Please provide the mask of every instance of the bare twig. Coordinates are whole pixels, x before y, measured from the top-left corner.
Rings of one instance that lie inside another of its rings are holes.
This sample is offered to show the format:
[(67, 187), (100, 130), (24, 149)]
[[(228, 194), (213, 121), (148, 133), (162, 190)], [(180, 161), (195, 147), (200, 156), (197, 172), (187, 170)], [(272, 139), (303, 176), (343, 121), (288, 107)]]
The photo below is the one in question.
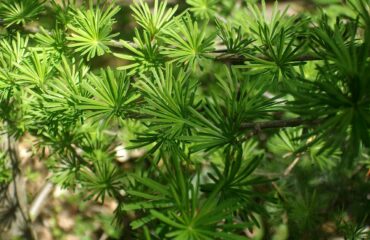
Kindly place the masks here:
[[(243, 55), (233, 54), (227, 53), (227, 49), (218, 49), (220, 50), (216, 50), (210, 54), (214, 54), (214, 59), (217, 61), (230, 64), (233, 65), (241, 65), (248, 61), (252, 61), (255, 60), (251, 58)], [(312, 55), (303, 55), (297, 57), (290, 62), (298, 62), (313, 61), (322, 60), (316, 56)], [(273, 61), (270, 57), (260, 54), (258, 54), (253, 57), (255, 58), (267, 61)]]
[(276, 120), (261, 122), (251, 122), (243, 123), (241, 126), (242, 130), (251, 129), (259, 130), (273, 128), (278, 128), (295, 127), (305, 125), (310, 126), (319, 124), (321, 121), (320, 119), (308, 120), (307, 120), (300, 118), (295, 118), (293, 119)]
[(297, 164), (301, 158), (299, 157), (301, 156), (297, 156), (293, 161), (286, 169), (284, 172), (284, 176), (286, 176), (290, 174), (290, 173)]
[(41, 190), (38, 194), (35, 199), (32, 203), (30, 208), (29, 213), (31, 221), (34, 221), (38, 216), (41, 210), (41, 209), (45, 204), (48, 197), (53, 189), (54, 185), (50, 182), (49, 181), (45, 183)]

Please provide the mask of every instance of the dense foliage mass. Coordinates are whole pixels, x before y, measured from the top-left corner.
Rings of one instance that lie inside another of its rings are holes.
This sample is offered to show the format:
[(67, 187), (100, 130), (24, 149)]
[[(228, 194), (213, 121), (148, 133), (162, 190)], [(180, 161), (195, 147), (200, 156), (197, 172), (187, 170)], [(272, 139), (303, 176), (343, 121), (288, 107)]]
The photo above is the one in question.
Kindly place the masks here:
[[(0, 126), (7, 144), (0, 152), (0, 223), (6, 229), (17, 218), (16, 211), (21, 205), (8, 191), (16, 184), (16, 176), (21, 174), (13, 145), (27, 134), (36, 139), (36, 154), (42, 155), (51, 172), (51, 182), (84, 193), (85, 198), (103, 202), (108, 198), (114, 198), (118, 204), (115, 214), (116, 229), (122, 229), (124, 239), (176, 239), (180, 240), (233, 239), (271, 239), (279, 233), (282, 239), (326, 239), (331, 236), (343, 236), (347, 239), (366, 239), (370, 208), (369, 189), (366, 173), (369, 168), (370, 120), (370, 2), (366, 0), (350, 0), (336, 6), (340, 11), (323, 12), (309, 11), (293, 15), (275, 5), (270, 13), (264, 1), (188, 0), (177, 5), (163, 1), (136, 1), (129, 6), (107, 1), (81, 3), (71, 0), (56, 1), (26, 0), (1, 0), (0, 5)], [(118, 145), (128, 153), (138, 148), (142, 154), (122, 163), (116, 162)], [(25, 209), (20, 211), (28, 227), (32, 224)]]

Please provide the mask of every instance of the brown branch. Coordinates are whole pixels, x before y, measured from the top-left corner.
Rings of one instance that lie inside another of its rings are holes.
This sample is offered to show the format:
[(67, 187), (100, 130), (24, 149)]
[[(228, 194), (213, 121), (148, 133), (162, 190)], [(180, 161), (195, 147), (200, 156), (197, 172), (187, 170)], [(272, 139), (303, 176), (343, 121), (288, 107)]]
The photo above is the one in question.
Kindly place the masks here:
[(310, 126), (319, 124), (321, 121), (321, 119), (308, 120), (300, 118), (296, 118), (292, 119), (276, 120), (261, 122), (252, 122), (242, 123), (241, 125), (241, 129), (244, 130), (249, 129), (260, 130), (265, 129), (278, 128), (295, 127), (305, 125)]
[[(222, 51), (225, 51), (223, 50), (217, 50), (213, 52), (215, 55), (215, 61), (217, 61), (225, 63), (232, 65), (241, 65), (245, 63), (247, 61), (253, 61), (254, 59), (242, 55), (228, 54)], [(316, 56), (310, 55), (302, 55), (292, 60), (291, 62), (296, 62), (313, 61), (322, 60)], [(263, 60), (269, 61), (273, 61), (272, 59), (264, 55), (260, 54), (259, 54), (254, 57)]]

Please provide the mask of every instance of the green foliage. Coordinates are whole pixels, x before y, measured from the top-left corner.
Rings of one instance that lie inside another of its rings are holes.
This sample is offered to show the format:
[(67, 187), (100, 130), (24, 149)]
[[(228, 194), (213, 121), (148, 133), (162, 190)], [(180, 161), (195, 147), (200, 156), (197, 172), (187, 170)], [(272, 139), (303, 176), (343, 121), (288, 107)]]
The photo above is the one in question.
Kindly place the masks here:
[(2, 88), (12, 87), (16, 84), (15, 79), (13, 74), (17, 72), (16, 64), (22, 63), (30, 54), (26, 50), (28, 43), (29, 38), (21, 38), (20, 34), (17, 34), (16, 38), (9, 41), (3, 39), (0, 43), (2, 50), (0, 53), (0, 57), (1, 61), (0, 62), (1, 66), (0, 73), (1, 84)]
[(85, 167), (81, 169), (81, 182), (84, 189), (89, 192), (89, 196), (93, 196), (97, 200), (101, 200), (103, 203), (106, 196), (117, 197), (121, 194), (119, 192), (122, 186), (122, 174), (112, 163), (112, 158), (103, 153), (99, 153), (96, 159), (93, 160), (93, 165), (91, 168)]
[(88, 68), (82, 64), (76, 64), (73, 58), (70, 62), (64, 57), (60, 63), (56, 67), (56, 75), (53, 79), (48, 85), (48, 89), (51, 91), (45, 91), (39, 96), (46, 100), (43, 103), (43, 109), (48, 112), (47, 114), (67, 124), (70, 124), (70, 121), (76, 118), (80, 114), (77, 108), (79, 101), (79, 97), (87, 95), (86, 91), (84, 91), (81, 85), (85, 78), (87, 74)]
[[(370, 146), (370, 137), (368, 129), (370, 123), (368, 118), (370, 105), (368, 91), (369, 79), (367, 73), (369, 66), (368, 60), (370, 43), (366, 41), (362, 43), (356, 39), (356, 35), (357, 25), (345, 27), (348, 29), (348, 36), (342, 36), (344, 27), (337, 23), (332, 30), (324, 20), (323, 25), (325, 30), (321, 29), (315, 29), (313, 38), (319, 47), (326, 49), (325, 56), (318, 53), (324, 61), (324, 65), (317, 67), (319, 73), (316, 81), (314, 82), (303, 80), (296, 94), (296, 99), (291, 103), (300, 109), (305, 109), (305, 113), (311, 110), (316, 119), (322, 119), (323, 121), (320, 127), (316, 129), (315, 136), (319, 131), (321, 132), (314, 142), (323, 138), (332, 140), (325, 142), (325, 147), (333, 146), (338, 147), (346, 141), (350, 152), (354, 155), (358, 155), (360, 145)], [(316, 97), (312, 97), (314, 92)]]
[(360, 224), (354, 224), (349, 221), (348, 220), (348, 216), (345, 216), (345, 213), (341, 212), (336, 220), (336, 223), (339, 227), (339, 231), (344, 235), (346, 240), (349, 239), (347, 240), (354, 239), (352, 240), (359, 239), (365, 239), (369, 237), (370, 235), (369, 230), (368, 232), (365, 225), (364, 227), (364, 221)]
[(196, 88), (196, 83), (189, 78), (190, 77), (181, 70), (177, 75), (173, 76), (172, 65), (166, 65), (166, 72), (160, 71), (153, 71), (151, 78), (144, 75), (141, 76), (142, 80), (137, 83), (137, 87), (142, 91), (144, 99), (146, 100), (147, 104), (140, 112), (146, 116), (143, 120), (149, 122), (148, 131), (139, 135), (135, 142), (141, 146), (156, 142), (157, 142), (155, 148), (169, 141), (177, 140), (181, 136), (187, 135), (190, 130), (192, 123), (188, 120), (189, 116), (189, 108), (194, 105), (195, 97), (194, 91)]
[[(363, 227), (370, 221), (364, 210), (370, 208), (367, 196), (370, 183), (364, 179), (369, 169), (370, 123), (370, 60), (370, 4), (367, 0), (335, 1), (335, 5), (349, 11), (342, 15), (317, 9), (291, 15), (287, 9), (280, 11), (277, 2), (273, 6), (263, 1), (189, 0), (178, 5), (164, 1), (136, 1), (124, 10), (129, 22), (118, 17), (118, 1), (89, 1), (82, 5), (73, 0), (42, 2), (32, 0), (18, 1), (0, 1), (0, 128), (9, 141), (20, 141), (30, 135), (35, 141), (35, 154), (48, 165), (53, 183), (80, 192), (85, 198), (104, 203), (108, 198), (118, 203), (114, 216), (117, 238), (206, 240), (211, 239), (245, 239), (257, 231), (266, 239), (285, 239), (277, 234), (281, 228), (288, 239), (327, 239), (339, 235), (351, 239), (361, 238), (367, 234)], [(11, 143), (0, 147), (0, 224), (9, 227), (14, 220), (14, 213), (18, 207), (6, 193), (12, 180), (21, 173)], [(29, 24), (42, 13), (53, 14), (46, 25), (43, 21), (34, 21), (36, 32), (29, 33)], [(350, 217), (335, 222), (339, 209)], [(335, 223), (337, 232), (326, 232), (324, 226)], [(321, 1), (324, 6), (334, 3)]]
[(29, 21), (33, 19), (44, 10), (43, 5), (45, 1), (33, 0), (5, 0), (0, 3), (0, 18), (3, 20), (7, 27), (9, 27), (13, 25), (24, 24)]
[(153, 38), (165, 29), (168, 28), (171, 23), (171, 19), (175, 13), (177, 9), (177, 5), (174, 7), (166, 10), (167, 5), (167, 1), (162, 1), (154, 0), (154, 7), (152, 12), (147, 3), (142, 0), (134, 2), (130, 7), (133, 12), (133, 16), (136, 21), (143, 29), (150, 34), (150, 38)]
[(71, 42), (67, 45), (83, 55), (87, 55), (87, 59), (90, 59), (96, 56), (100, 56), (105, 53), (110, 51), (108, 46), (110, 42), (117, 34), (111, 34), (112, 27), (115, 22), (113, 18), (118, 12), (120, 10), (119, 7), (114, 7), (113, 5), (109, 5), (104, 8), (100, 9), (99, 7), (93, 8), (92, 6), (92, 2), (90, 2), (91, 7), (88, 9), (76, 9), (71, 13), (74, 17), (72, 22), (67, 25), (68, 29), (73, 32), (67, 39)]
[(213, 35), (206, 37), (206, 29), (207, 23), (204, 23), (200, 28), (197, 23), (192, 20), (190, 15), (186, 14), (184, 17), (175, 20), (175, 28), (166, 30), (163, 40), (167, 45), (163, 50), (163, 54), (164, 54), (172, 59), (171, 61), (183, 64), (194, 70), (197, 65), (198, 65), (200, 60), (207, 58), (207, 54), (213, 50)]
[(202, 19), (205, 18), (209, 18), (214, 16), (217, 12), (217, 5), (219, 1), (220, 0), (186, 0), (186, 2), (189, 6), (190, 4), (190, 11), (194, 12), (194, 15)]
[(120, 117), (125, 118), (127, 114), (135, 108), (134, 102), (138, 97), (131, 86), (129, 78), (127, 77), (125, 73), (115, 72), (109, 68), (106, 70), (101, 70), (100, 77), (93, 74), (87, 75), (88, 81), (82, 83), (82, 88), (94, 98), (86, 97), (79, 97), (80, 103), (77, 107), (77, 109), (88, 111), (87, 118), (93, 118), (97, 120), (104, 120), (108, 122), (115, 117)]
[(163, 61), (163, 56), (160, 54), (159, 47), (156, 42), (150, 41), (149, 33), (145, 32), (141, 33), (137, 30), (135, 30), (135, 36), (132, 42), (137, 46), (132, 46), (129, 42), (121, 40), (120, 42), (125, 48), (131, 52), (131, 54), (114, 53), (115, 56), (122, 59), (133, 62), (133, 63), (123, 66), (119, 66), (118, 70), (130, 70), (129, 75), (136, 73), (142, 73), (158, 67), (162, 65)]
[(23, 84), (27, 83), (31, 85), (35, 85), (41, 88), (43, 87), (50, 77), (52, 69), (51, 63), (47, 63), (48, 59), (45, 53), (41, 54), (35, 53), (37, 52), (32, 52), (29, 58), (25, 59), (22, 65), (17, 65), (19, 72), (19, 74), (14, 76), (17, 79), (18, 83)]
[[(234, 199), (224, 200), (220, 202), (217, 196), (221, 187), (218, 182), (215, 189), (211, 191), (204, 201), (199, 201), (200, 196), (200, 181), (199, 174), (194, 176), (193, 183), (190, 180), (182, 171), (179, 160), (165, 154), (165, 159), (167, 171), (163, 176), (171, 184), (167, 186), (149, 179), (133, 175), (132, 177), (139, 183), (150, 189), (155, 194), (149, 194), (145, 192), (129, 191), (128, 193), (133, 199), (138, 197), (146, 200), (137, 202), (123, 206), (125, 211), (131, 211), (137, 209), (148, 211), (149, 215), (132, 223), (133, 228), (141, 227), (144, 224), (157, 218), (164, 225), (160, 235), (166, 238), (173, 239), (211, 239), (216, 236), (219, 239), (243, 239), (242, 237), (223, 231), (217, 233), (216, 229), (240, 229), (249, 225), (241, 224), (233, 224), (230, 220), (230, 214), (243, 205), (239, 203)], [(171, 174), (172, 170), (176, 175)], [(219, 224), (224, 221), (222, 225)]]
[(228, 52), (231, 53), (237, 54), (238, 53), (243, 53), (247, 48), (253, 41), (253, 40), (245, 36), (246, 34), (245, 35), (242, 31), (241, 25), (237, 28), (233, 26), (230, 24), (225, 23), (216, 20), (216, 23), (219, 30), (219, 36), (222, 40), (223, 43), (226, 47)]
[[(52, 53), (58, 54), (59, 55), (63, 53), (67, 52), (67, 46), (65, 46), (64, 42), (66, 38), (66, 35), (61, 29), (57, 28), (52, 30), (52, 32), (49, 32), (45, 29), (41, 27), (39, 32), (38, 32), (32, 37), (42, 46), (38, 48), (35, 48), (35, 50), (45, 51), (49, 51)], [(56, 52), (53, 52), (55, 48)]]

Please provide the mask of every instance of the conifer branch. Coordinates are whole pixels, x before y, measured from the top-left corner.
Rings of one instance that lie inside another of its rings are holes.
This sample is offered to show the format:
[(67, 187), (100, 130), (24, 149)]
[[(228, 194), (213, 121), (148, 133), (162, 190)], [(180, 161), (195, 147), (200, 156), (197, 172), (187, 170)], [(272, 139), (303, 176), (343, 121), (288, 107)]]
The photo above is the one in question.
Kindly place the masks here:
[[(277, 206), (289, 221), (289, 237), (314, 239), (318, 237), (324, 220), (316, 217), (318, 212), (335, 212), (332, 205), (320, 202), (326, 199), (323, 185), (335, 183), (340, 193), (334, 202), (347, 207), (347, 201), (341, 201), (341, 194), (362, 193), (365, 185), (359, 184), (357, 174), (367, 170), (362, 167), (354, 168), (361, 156), (367, 159), (370, 146), (370, 99), (368, 82), (370, 38), (370, 3), (366, 0), (348, 0), (343, 5), (351, 14), (351, 18), (338, 16), (335, 25), (331, 16), (291, 15), (276, 4), (272, 9), (270, 3), (246, 4), (239, 0), (228, 6), (217, 0), (186, 0), (186, 4), (169, 4), (169, 0), (135, 1), (129, 4), (134, 22), (133, 36), (125, 34), (116, 24), (120, 8), (115, 1), (90, 1), (85, 4), (73, 1), (49, 4), (44, 0), (1, 0), (0, 5), (0, 26), (2, 30), (0, 44), (0, 129), (8, 135), (8, 147), (0, 151), (0, 194), (10, 194), (0, 201), (5, 207), (0, 206), (0, 228), (13, 225), (17, 233), (20, 225), (30, 228), (42, 209), (55, 184), (81, 191), (86, 199), (94, 199), (102, 204), (108, 197), (116, 201), (115, 222), (126, 230), (122, 237), (134, 236), (139, 239), (173, 239), (197, 237), (201, 239), (242, 239), (245, 235), (243, 229), (255, 227), (253, 215), (258, 214), (267, 233), (274, 227), (265, 214), (269, 207), (271, 183), (281, 200)], [(53, 184), (48, 181), (28, 208), (25, 187), (15, 140), (28, 135), (37, 139), (37, 153), (51, 157), (47, 167), (53, 172)], [(145, 151), (145, 156), (138, 156), (138, 161), (116, 162), (118, 156), (126, 157), (127, 153), (118, 154), (116, 146)], [(44, 29), (42, 13), (55, 14), (54, 28)], [(338, 182), (322, 180), (322, 173), (333, 171), (333, 176), (347, 176), (348, 180)], [(311, 181), (295, 181), (294, 168)], [(360, 208), (367, 198), (359, 197)], [(122, 60), (110, 59), (109, 53)], [(342, 236), (351, 240), (360, 237)], [(234, 16), (234, 10), (243, 15)], [(308, 61), (318, 61), (303, 66)], [(298, 184), (289, 185), (292, 180)]]
[[(233, 65), (239, 65), (245, 63), (246, 61), (250, 61), (254, 59), (252, 59), (242, 55), (231, 54), (226, 51), (228, 50), (222, 47), (217, 47), (219, 48), (209, 53), (210, 57), (214, 59), (216, 61)], [(308, 61), (315, 61), (320, 60), (322, 59), (318, 57), (313, 55), (304, 55), (298, 57), (293, 61), (295, 62)], [(118, 48), (124, 48), (124, 45), (120, 42), (115, 40), (111, 40), (109, 44), (111, 47)], [(264, 55), (260, 54), (255, 56), (257, 58), (264, 60), (270, 61), (271, 59)], [(132, 42), (128, 42), (132, 47), (137, 48), (136, 44)]]
[[(216, 50), (209, 52), (209, 56), (216, 61), (232, 65), (239, 65), (244, 64), (246, 61), (250, 61), (254, 59), (249, 58), (246, 56), (228, 53), (228, 50), (221, 46), (221, 47), (216, 48)], [(308, 55), (303, 55), (296, 58), (291, 62), (295, 62), (316, 61), (323, 60), (317, 56), (306, 54)], [(116, 40), (112, 40), (107, 44), (111, 47), (116, 48), (125, 48), (124, 44), (121, 42)], [(24, 27), (23, 27), (26, 32), (32, 33), (34, 34), (39, 32), (39, 27), (25, 25)], [(271, 59), (265, 55), (259, 54), (254, 57), (263, 60), (271, 61)], [(133, 42), (128, 41), (127, 43), (131, 46), (137, 49), (137, 45)]]
[[(245, 63), (245, 62), (253, 60), (254, 59), (249, 58), (246, 56), (239, 55), (235, 55), (224, 53), (221, 51), (217, 51), (217, 50), (212, 54), (214, 54), (214, 58), (215, 60), (220, 62), (225, 63), (232, 65), (240, 65)], [(292, 63), (293, 62), (297, 62), (314, 61), (322, 60), (322, 59), (316, 56), (312, 55), (303, 55), (293, 59)], [(259, 59), (268, 61), (272, 61), (273, 60), (264, 55), (260, 54), (254, 56)]]
[(280, 128), (295, 127), (304, 125), (309, 126), (318, 125), (321, 121), (320, 119), (308, 120), (300, 118), (295, 118), (293, 119), (275, 120), (271, 121), (261, 122), (254, 122), (244, 123), (240, 126), (243, 130), (248, 129), (256, 129), (258, 130), (276, 128)]

